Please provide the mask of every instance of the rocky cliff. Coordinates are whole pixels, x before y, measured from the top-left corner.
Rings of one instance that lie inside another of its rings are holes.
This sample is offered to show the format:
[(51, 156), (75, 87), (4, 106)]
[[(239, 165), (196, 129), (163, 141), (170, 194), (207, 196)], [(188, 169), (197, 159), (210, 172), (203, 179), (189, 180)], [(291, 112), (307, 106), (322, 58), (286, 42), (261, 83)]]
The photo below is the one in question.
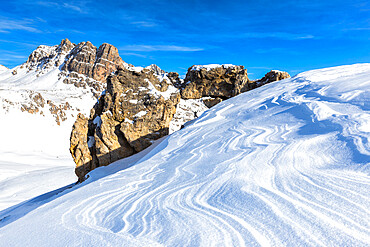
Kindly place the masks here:
[[(63, 83), (71, 83), (78, 87), (88, 87), (93, 88), (96, 92), (101, 92), (105, 87), (105, 80), (107, 76), (118, 69), (118, 67), (123, 67), (125, 64), (119, 55), (117, 48), (109, 44), (104, 43), (98, 49), (89, 42), (81, 42), (72, 49), (66, 57), (65, 61), (61, 69), (67, 76)], [(95, 95), (97, 96), (101, 93)]]
[(91, 112), (89, 117), (79, 115), (72, 129), (70, 151), (76, 163), (76, 173), (81, 182), (87, 173), (97, 167), (107, 165), (115, 161), (139, 152), (151, 145), (153, 141), (175, 131), (179, 130), (184, 123), (198, 117), (207, 109), (222, 101), (269, 82), (283, 77), (279, 74), (268, 74), (263, 78), (263, 82), (249, 81), (247, 71), (243, 66), (227, 65), (195, 65), (189, 68), (185, 80), (181, 80), (178, 74), (173, 72), (167, 73), (154, 64), (145, 68), (124, 66), (119, 68), (115, 74), (108, 77), (106, 90), (100, 97)]
[(70, 150), (76, 164), (76, 173), (80, 180), (90, 171), (97, 167), (107, 165), (115, 161), (139, 152), (151, 145), (153, 141), (168, 134), (170, 122), (176, 110), (176, 106), (180, 99), (180, 94), (178, 90), (173, 84), (178, 78), (171, 74), (165, 73), (156, 66), (153, 65), (146, 68), (119, 68), (114, 75), (109, 76), (107, 80), (107, 89), (101, 96), (92, 110), (89, 118), (80, 115), (73, 127), (71, 138), (71, 145)]

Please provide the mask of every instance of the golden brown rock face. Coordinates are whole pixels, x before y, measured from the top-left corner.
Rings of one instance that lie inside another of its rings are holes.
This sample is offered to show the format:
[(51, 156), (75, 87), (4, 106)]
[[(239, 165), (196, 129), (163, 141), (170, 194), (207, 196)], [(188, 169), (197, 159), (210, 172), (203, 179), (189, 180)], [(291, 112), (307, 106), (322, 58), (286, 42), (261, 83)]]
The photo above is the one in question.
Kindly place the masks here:
[(107, 91), (99, 98), (98, 102), (94, 107), (88, 120), (82, 117), (78, 118), (73, 128), (71, 135), (71, 146), (70, 150), (76, 164), (76, 173), (81, 182), (87, 173), (97, 167), (107, 165), (119, 159), (127, 157), (144, 149), (151, 145), (153, 141), (168, 134), (168, 130), (170, 122), (176, 110), (176, 106), (180, 99), (180, 95), (177, 89), (173, 86), (170, 78), (165, 75), (163, 80), (160, 80), (157, 73), (151, 69), (144, 69), (141, 71), (120, 68), (114, 75), (108, 77), (107, 82)]
[(233, 97), (252, 88), (254, 86), (250, 82), (247, 75), (247, 70), (242, 66), (219, 65), (212, 68), (194, 65), (188, 69), (184, 84), (181, 91), (181, 97), (184, 99), (197, 99), (205, 97), (209, 97), (203, 101), (209, 107), (211, 107), (225, 99)]
[(76, 164), (75, 174), (79, 177), (84, 176), (88, 171), (92, 170), (91, 163), (92, 158), (88, 146), (88, 141), (87, 137), (88, 131), (88, 119), (81, 114), (79, 114), (72, 128), (72, 131), (70, 139), (70, 152), (74, 154), (73, 158)]
[(119, 55), (117, 48), (112, 45), (105, 43), (101, 45), (98, 49), (90, 42), (82, 42), (73, 48), (66, 58), (66, 60), (61, 69), (70, 75), (64, 80), (65, 83), (72, 84), (78, 87), (93, 87), (98, 93), (104, 90), (106, 77), (116, 71), (118, 67), (123, 67), (124, 62)]
[(111, 73), (116, 71), (118, 67), (122, 67), (123, 63), (123, 61), (119, 55), (118, 50), (117, 48), (112, 45), (105, 43), (104, 43), (97, 49), (96, 56), (96, 60), (92, 75), (92, 77), (96, 80), (104, 82), (105, 80)]
[(271, 71), (267, 73), (264, 77), (256, 81), (256, 84), (257, 82), (258, 86), (261, 86), (268, 83), (281, 80), (288, 78), (290, 78), (290, 75), (286, 72), (275, 70), (271, 70)]

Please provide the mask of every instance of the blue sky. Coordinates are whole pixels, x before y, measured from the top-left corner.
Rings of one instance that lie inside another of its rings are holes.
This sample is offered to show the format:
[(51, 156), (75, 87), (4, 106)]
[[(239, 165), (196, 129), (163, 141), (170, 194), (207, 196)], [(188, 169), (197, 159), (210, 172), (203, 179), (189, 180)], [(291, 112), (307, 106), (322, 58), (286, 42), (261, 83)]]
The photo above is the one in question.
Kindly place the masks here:
[(194, 64), (229, 63), (246, 66), (249, 76), (254, 79), (259, 78), (273, 68), (288, 71), (291, 75), (311, 69), (364, 62), (370, 62), (370, 0), (336, 1), (313, 0), (307, 1), (258, 1), (221, 1), (217, 0), (209, 1), (154, 1), (133, 0), (127, 1), (51, 1), (1, 0), (0, 9), (0, 63), (8, 67), (13, 67), (27, 60), (28, 55), (40, 44), (51, 45), (59, 44), (62, 39), (68, 38), (74, 43), (90, 40), (96, 47), (105, 42), (116, 45), (124, 61), (139, 66), (145, 66), (154, 63), (167, 71), (175, 71), (184, 76), (188, 67)]

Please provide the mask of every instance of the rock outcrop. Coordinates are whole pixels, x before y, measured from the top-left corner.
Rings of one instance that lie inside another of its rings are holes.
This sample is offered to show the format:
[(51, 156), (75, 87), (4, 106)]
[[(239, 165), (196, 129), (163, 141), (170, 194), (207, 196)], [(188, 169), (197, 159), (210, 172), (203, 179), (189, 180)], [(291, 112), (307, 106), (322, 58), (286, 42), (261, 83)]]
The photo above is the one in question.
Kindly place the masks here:
[(276, 70), (272, 70), (266, 74), (265, 75), (264, 77), (256, 81), (255, 81), (258, 86), (261, 86), (271, 82), (282, 80), (288, 78), (290, 78), (290, 75), (286, 72)]
[(151, 66), (146, 68), (119, 68), (115, 74), (108, 77), (107, 82), (107, 89), (101, 96), (92, 110), (89, 119), (79, 116), (73, 127), (71, 135), (71, 144), (70, 151), (76, 163), (76, 173), (81, 182), (87, 173), (97, 167), (107, 165), (119, 159), (127, 157), (144, 149), (151, 145), (153, 141), (168, 134), (170, 122), (176, 110), (176, 106), (180, 99), (180, 93), (173, 85), (172, 80), (176, 81), (173, 75), (169, 78), (167, 73), (165, 73), (157, 67)]
[(250, 90), (253, 86), (247, 76), (247, 71), (244, 66), (226, 65), (209, 65), (205, 66), (195, 65), (189, 68), (181, 90), (181, 97), (184, 99), (197, 99), (204, 98), (204, 103), (209, 107), (211, 107), (223, 100), (233, 97), (243, 92)]
[(91, 111), (89, 119), (83, 116), (78, 117), (72, 130), (70, 151), (76, 163), (76, 173), (80, 181), (84, 180), (86, 174), (97, 167), (107, 165), (115, 161), (139, 152), (151, 145), (154, 140), (180, 129), (183, 124), (198, 117), (207, 109), (222, 101), (272, 81), (287, 77), (284, 73), (270, 72), (260, 81), (249, 81), (247, 71), (243, 66), (227, 65), (208, 65), (204, 66), (196, 65), (189, 68), (185, 80), (181, 80), (178, 74), (173, 72), (167, 73), (154, 64), (145, 68), (129, 66), (119, 67), (115, 74), (108, 77), (107, 82), (107, 88)]
[(55, 68), (57, 68), (64, 63), (66, 55), (68, 55), (70, 51), (74, 48), (75, 44), (72, 43), (67, 39), (61, 41), (60, 45), (51, 46), (41, 45), (32, 52), (28, 58), (27, 62), (22, 65), (21, 68), (26, 67), (28, 70), (28, 72), (35, 70), (41, 74), (43, 74), (49, 70)]

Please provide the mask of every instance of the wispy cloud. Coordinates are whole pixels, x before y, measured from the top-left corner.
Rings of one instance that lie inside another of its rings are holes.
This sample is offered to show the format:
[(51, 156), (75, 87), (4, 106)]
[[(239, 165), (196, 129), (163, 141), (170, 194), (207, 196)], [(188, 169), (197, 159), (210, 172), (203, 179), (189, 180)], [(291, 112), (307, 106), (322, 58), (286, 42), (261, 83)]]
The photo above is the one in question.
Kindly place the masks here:
[(8, 67), (12, 67), (16, 65), (17, 64), (24, 62), (27, 60), (27, 56), (13, 52), (6, 51), (4, 50), (0, 50), (0, 64), (4, 65)]
[(149, 27), (154, 27), (158, 25), (154, 22), (148, 21), (134, 21), (136, 22), (131, 22), (131, 24), (135, 25), (135, 26), (148, 28)]
[(34, 42), (30, 42), (28, 43), (24, 42), (20, 42), (8, 40), (0, 39), (0, 43), (8, 43), (13, 44), (20, 45), (24, 47), (26, 46), (27, 47), (33, 47), (33, 48), (39, 45), (38, 43)]
[(357, 27), (355, 28), (351, 28), (343, 29), (343, 31), (369, 31), (370, 29), (370, 27)]
[(58, 3), (45, 1), (41, 1), (34, 3), (41, 6), (50, 7), (56, 7), (60, 6)]
[(12, 61), (22, 59), (27, 59), (27, 56), (19, 55), (9, 54), (5, 54), (5, 55), (0, 57), (0, 60), (3, 61)]
[(84, 13), (86, 12), (82, 10), (80, 6), (79, 8), (79, 6), (66, 3), (65, 2), (62, 6), (65, 8), (70, 9), (76, 11), (80, 13)]
[(121, 49), (119, 50), (126, 51), (140, 51), (144, 52), (159, 51), (169, 51), (188, 52), (192, 52), (205, 50), (202, 48), (194, 47), (190, 47), (171, 45), (127, 45), (119, 48)]
[(38, 1), (40, 2), (36, 2), (37, 5), (51, 8), (55, 8), (59, 9), (63, 8), (75, 11), (81, 13), (86, 13), (86, 12), (82, 7), (75, 4), (63, 3), (62, 4), (54, 2), (42, 1)]
[(12, 30), (20, 30), (37, 33), (40, 33), (41, 31), (31, 26), (31, 21), (27, 20), (13, 20), (3, 19), (1, 20), (0, 21), (0, 33), (8, 33)]
[(309, 39), (313, 39), (318, 38), (313, 35), (309, 34), (299, 34), (283, 32), (260, 32), (262, 33), (256, 32), (248, 32), (250, 33), (246, 33), (242, 34), (243, 37), (248, 38), (272, 38), (288, 40), (296, 40)]
[(148, 56), (136, 53), (129, 52), (125, 52), (120, 54), (123, 56), (133, 56), (145, 58)]

